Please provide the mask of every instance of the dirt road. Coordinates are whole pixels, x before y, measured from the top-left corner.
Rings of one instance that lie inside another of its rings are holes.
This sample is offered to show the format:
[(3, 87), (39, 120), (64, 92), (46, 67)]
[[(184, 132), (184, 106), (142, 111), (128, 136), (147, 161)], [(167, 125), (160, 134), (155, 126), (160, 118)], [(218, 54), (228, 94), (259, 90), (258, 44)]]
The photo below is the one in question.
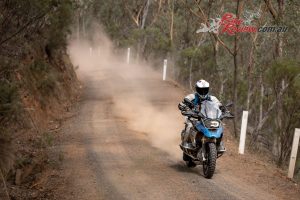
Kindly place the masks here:
[[(202, 167), (191, 169), (187, 168), (181, 160), (181, 152), (178, 146), (179, 142), (179, 134), (183, 126), (183, 119), (177, 109), (177, 105), (184, 95), (183, 90), (170, 82), (161, 80), (161, 75), (147, 68), (137, 65), (125, 65), (119, 60), (88, 63), (90, 59), (99, 59), (86, 57), (85, 61), (79, 62), (80, 67), (78, 73), (84, 83), (84, 88), (78, 116), (70, 120), (65, 128), (65, 139), (61, 147), (64, 153), (65, 160), (61, 172), (65, 178), (66, 186), (57, 190), (61, 199), (184, 199), (284, 199), (284, 195), (280, 196), (281, 189), (276, 188), (277, 184), (269, 183), (272, 178), (265, 174), (267, 182), (261, 182), (259, 178), (264, 172), (259, 170), (267, 167), (260, 167), (259, 163), (254, 165), (244, 160), (245, 166), (241, 158), (234, 159), (230, 157), (236, 149), (229, 150), (228, 154), (218, 160), (217, 168), (213, 179), (207, 180), (202, 175)], [(258, 169), (251, 169), (251, 166), (258, 166)], [(258, 178), (253, 181), (250, 177)], [(257, 171), (258, 175), (248, 173), (254, 173)], [(249, 170), (245, 169), (246, 164)]]

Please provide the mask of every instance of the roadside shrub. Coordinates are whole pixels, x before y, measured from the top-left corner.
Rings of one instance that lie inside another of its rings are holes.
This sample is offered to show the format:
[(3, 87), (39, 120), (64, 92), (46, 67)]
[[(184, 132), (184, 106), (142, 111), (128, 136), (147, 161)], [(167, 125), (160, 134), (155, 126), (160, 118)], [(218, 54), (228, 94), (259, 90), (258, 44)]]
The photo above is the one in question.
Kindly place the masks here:
[(0, 123), (7, 120), (11, 119), (11, 118), (16, 110), (17, 108), (17, 91), (15, 86), (7, 81), (0, 81)]
[(5, 175), (13, 166), (14, 160), (14, 150), (12, 145), (10, 136), (4, 128), (0, 128), (0, 167), (1, 172)]
[(55, 71), (51, 70), (51, 66), (45, 60), (41, 59), (36, 59), (30, 66), (30, 72), (33, 76), (35, 81), (36, 88), (40, 91), (41, 94), (46, 96), (54, 92), (54, 88), (55, 90), (57, 78), (55, 74)]
[(18, 99), (16, 87), (12, 84), (10, 83), (6, 80), (1, 80), (0, 83), (0, 159), (0, 169), (4, 176), (11, 169), (13, 165), (14, 157), (14, 150), (12, 146), (11, 140), (11, 136), (10, 135), (4, 127), (8, 126), (8, 122), (9, 122), (13, 119), (18, 107)]
[(43, 73), (48, 71), (50, 67), (49, 68), (49, 64), (45, 62), (45, 61), (41, 59), (39, 59), (35, 60), (30, 66), (30, 70), (33, 72), (38, 73)]
[(52, 136), (51, 132), (44, 132), (35, 142), (34, 144), (36, 148), (45, 148), (49, 147), (53, 145), (54, 139), (53, 134)]
[(45, 95), (48, 95), (54, 91), (56, 84), (56, 78), (52, 75), (50, 74), (46, 76), (38, 81), (37, 86), (41, 93)]

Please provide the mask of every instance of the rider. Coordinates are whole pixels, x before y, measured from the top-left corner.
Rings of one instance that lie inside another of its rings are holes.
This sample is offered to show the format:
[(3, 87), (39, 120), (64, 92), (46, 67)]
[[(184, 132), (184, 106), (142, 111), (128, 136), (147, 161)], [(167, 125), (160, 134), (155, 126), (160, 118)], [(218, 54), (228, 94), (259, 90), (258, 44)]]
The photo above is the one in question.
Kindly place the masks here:
[[(225, 108), (215, 96), (209, 95), (209, 84), (207, 81), (201, 79), (201, 80), (197, 81), (195, 85), (195, 88), (196, 92), (188, 95), (183, 99), (187, 99), (188, 101), (183, 100), (183, 102), (179, 103), (178, 107), (182, 112), (190, 110), (192, 110), (196, 112), (200, 112), (201, 108), (201, 102), (206, 100), (211, 101), (217, 104), (223, 113), (224, 111), (225, 113)], [(190, 131), (193, 126), (192, 122), (186, 117), (185, 128), (182, 132), (182, 145), (187, 147), (191, 145), (192, 145), (192, 141), (190, 141), (190, 136), (191, 132)], [(217, 148), (218, 152), (225, 152), (226, 150), (224, 146), (224, 143), (221, 141), (218, 145), (217, 143)], [(192, 105), (189, 105), (188, 102), (192, 102)]]

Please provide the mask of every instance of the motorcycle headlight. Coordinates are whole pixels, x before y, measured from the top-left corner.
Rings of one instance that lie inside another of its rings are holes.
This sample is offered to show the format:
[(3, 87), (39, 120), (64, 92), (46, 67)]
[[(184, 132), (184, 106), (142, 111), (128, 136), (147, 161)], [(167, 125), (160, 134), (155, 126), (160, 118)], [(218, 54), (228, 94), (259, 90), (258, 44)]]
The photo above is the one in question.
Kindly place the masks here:
[(207, 120), (204, 122), (206, 127), (209, 128), (218, 128), (220, 126), (220, 122), (215, 120)]

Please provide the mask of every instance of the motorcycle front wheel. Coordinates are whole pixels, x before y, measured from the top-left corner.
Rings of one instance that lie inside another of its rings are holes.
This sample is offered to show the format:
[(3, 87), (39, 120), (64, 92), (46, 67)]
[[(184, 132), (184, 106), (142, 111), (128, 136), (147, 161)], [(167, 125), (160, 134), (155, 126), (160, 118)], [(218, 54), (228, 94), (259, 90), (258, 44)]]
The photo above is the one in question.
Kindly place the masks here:
[(203, 162), (203, 169), (204, 177), (209, 179), (212, 178), (213, 175), (215, 170), (216, 165), (217, 153), (216, 144), (214, 143), (208, 143), (207, 145), (206, 152), (206, 156), (205, 154), (206, 159), (207, 160)]

